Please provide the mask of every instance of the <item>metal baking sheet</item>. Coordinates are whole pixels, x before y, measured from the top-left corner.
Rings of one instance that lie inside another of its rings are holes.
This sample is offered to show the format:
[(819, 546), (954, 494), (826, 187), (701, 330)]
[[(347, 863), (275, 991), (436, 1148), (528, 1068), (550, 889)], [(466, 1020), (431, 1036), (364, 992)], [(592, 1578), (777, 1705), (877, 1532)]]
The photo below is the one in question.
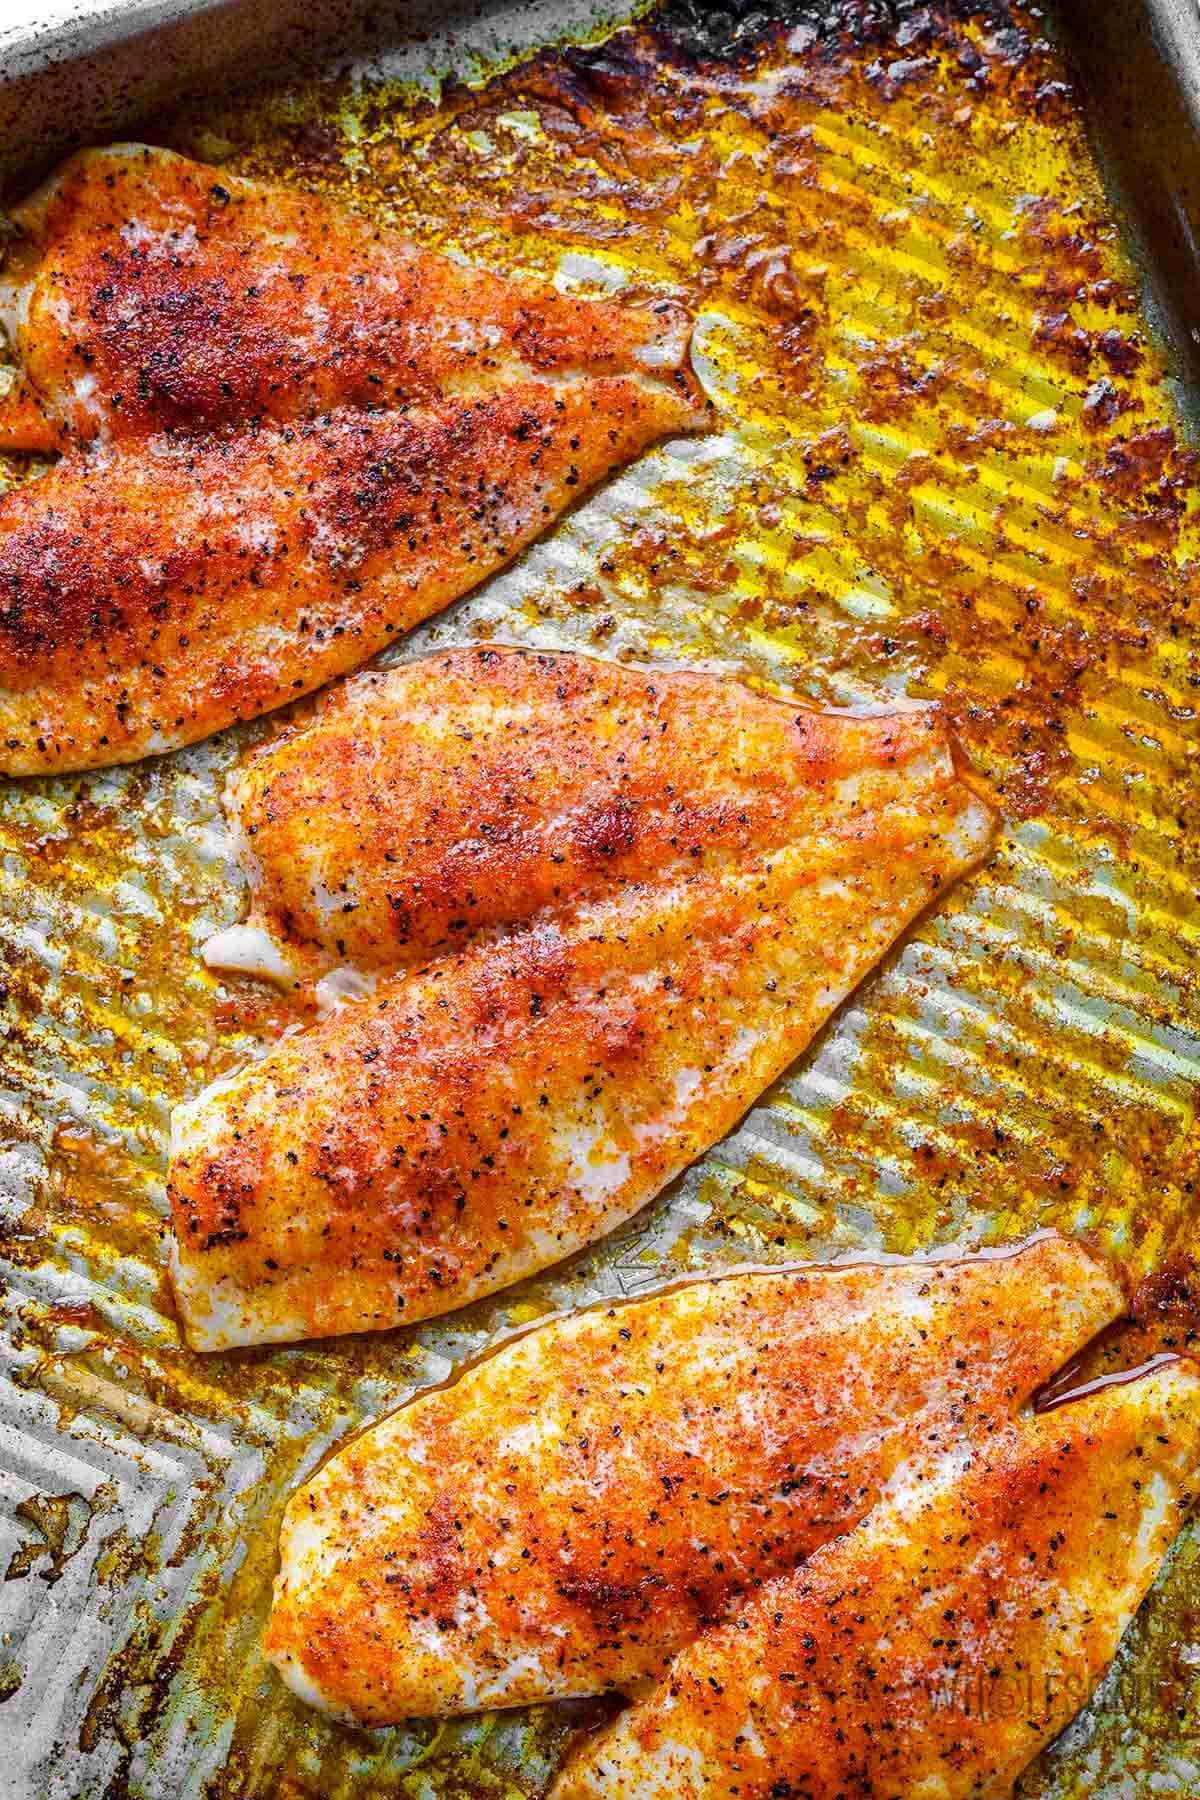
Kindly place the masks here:
[[(219, 42), (222, 8), (185, 8), (208, 46), (193, 56), (159, 7), (60, 22), (6, 61), (8, 118), (35, 119), (7, 166), (43, 164), (63, 127), (44, 99), (67, 81), (84, 131), (125, 129), (233, 168), (303, 183), (495, 267), (538, 270), (582, 291), (668, 289), (699, 308), (698, 360), (719, 415), (710, 439), (666, 445), (609, 484), (506, 572), (409, 640), (398, 654), (484, 637), (734, 670), (770, 688), (844, 706), (901, 693), (943, 701), (974, 769), (1006, 813), (996, 858), (920, 924), (737, 1131), (635, 1222), (571, 1264), (449, 1320), (381, 1336), (199, 1359), (182, 1349), (164, 1273), (164, 1143), (170, 1105), (250, 1054), (292, 1019), (288, 1002), (205, 971), (195, 951), (245, 900), (218, 805), (227, 771), (261, 725), (128, 769), (0, 787), (0, 956), (4, 960), (0, 1170), (7, 1384), (0, 1415), (0, 1795), (20, 1800), (368, 1800), (541, 1795), (585, 1705), (362, 1734), (329, 1725), (288, 1697), (258, 1656), (282, 1498), (339, 1438), (513, 1328), (561, 1307), (736, 1261), (982, 1242), (1051, 1223), (1090, 1239), (1141, 1281), (1189, 1231), (1197, 1173), (1197, 733), (1200, 489), (1182, 414), (1189, 368), (1186, 282), (1147, 288), (1148, 251), (1104, 188), (1054, 21), (1015, 6), (816, 0), (789, 8), (671, 4), (630, 30), (589, 0), (501, 3), (439, 17), (383, 12), (352, 25), (312, 6), (302, 43), (264, 7), (254, 89), (230, 89), (230, 43), (245, 66), (254, 8)], [(1023, 1781), (1030, 1797), (1200, 1795), (1200, 1534), (1185, 1532), (1095, 1701)], [(1110, 174), (1139, 229), (1137, 157), (1116, 150)], [(170, 91), (199, 90), (161, 111), (155, 43), (171, 44)], [(303, 52), (335, 40), (313, 73), (294, 72)]]

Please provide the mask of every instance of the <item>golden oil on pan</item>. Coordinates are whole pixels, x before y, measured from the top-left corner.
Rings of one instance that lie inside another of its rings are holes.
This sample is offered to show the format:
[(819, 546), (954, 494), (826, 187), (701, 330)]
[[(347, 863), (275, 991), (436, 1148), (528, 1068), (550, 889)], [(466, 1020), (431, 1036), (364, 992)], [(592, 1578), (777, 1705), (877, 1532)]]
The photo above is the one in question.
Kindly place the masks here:
[[(245, 892), (221, 823), (220, 788), (256, 726), (126, 770), (5, 784), (0, 794), (4, 1014), (0, 1194), (11, 1393), (0, 1422), (0, 1738), (25, 1745), (41, 1793), (101, 1800), (368, 1800), (541, 1795), (590, 1702), (368, 1734), (332, 1726), (294, 1701), (258, 1656), (283, 1497), (338, 1439), (512, 1329), (559, 1307), (735, 1262), (982, 1242), (1052, 1224), (1095, 1243), (1141, 1286), (1143, 1329), (1166, 1341), (1189, 1331), (1189, 1217), (1196, 1210), (1200, 833), (1196, 812), (1200, 487), (1163, 357), (1144, 320), (1136, 272), (1094, 168), (1070, 74), (1040, 15), (998, 1), (880, 8), (825, 0), (768, 21), (680, 3), (620, 27), (420, 90), (397, 75), (347, 71), (150, 121), (139, 134), (232, 168), (332, 193), (431, 245), (581, 290), (682, 294), (698, 311), (697, 364), (718, 412), (713, 435), (663, 447), (604, 488), (515, 564), (392, 654), (483, 637), (739, 671), (761, 686), (839, 706), (899, 694), (940, 700), (1005, 823), (996, 856), (909, 936), (737, 1131), (631, 1225), (570, 1264), (443, 1322), (375, 1337), (199, 1358), (182, 1348), (164, 1273), (164, 1134), (169, 1110), (297, 1016), (291, 1002), (204, 969), (196, 946), (241, 913)], [(1200, 1795), (1200, 1534), (1185, 1531), (1094, 1702), (1023, 1780), (1030, 1797)]]

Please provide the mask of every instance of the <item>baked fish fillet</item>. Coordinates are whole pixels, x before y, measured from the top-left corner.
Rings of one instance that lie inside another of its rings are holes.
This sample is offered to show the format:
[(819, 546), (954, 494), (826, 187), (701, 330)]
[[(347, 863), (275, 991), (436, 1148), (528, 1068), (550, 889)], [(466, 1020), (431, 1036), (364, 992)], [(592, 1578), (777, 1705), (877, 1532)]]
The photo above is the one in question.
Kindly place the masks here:
[[(625, 667), (581, 656), (487, 646), (458, 649), (388, 671), (356, 676), (321, 698), (315, 718), (280, 734), (249, 758), (231, 784), (227, 806), (243, 850), (253, 898), (249, 926), (272, 939), (267, 961), (311, 974), (341, 962), (368, 969), (427, 960), (484, 927), (518, 924), (541, 912), (637, 883), (662, 881), (798, 842), (853, 837), (862, 822), (919, 796), (956, 793), (943, 727), (929, 711), (853, 719), (783, 704), (715, 675)], [(243, 964), (246, 926), (209, 945), (207, 960)]]
[(547, 379), (567, 384), (598, 374), (644, 377), (674, 392), (683, 422), (695, 419), (697, 390), (685, 366), (691, 321), (672, 300), (642, 305), (576, 299), (540, 282), (503, 277), (420, 248), (371, 220), (305, 191), (251, 181), (162, 149), (126, 143), (74, 155), (11, 216), (22, 235), (10, 244), (0, 277), (0, 315), (20, 362), (21, 380), (0, 409), (0, 444), (13, 449), (64, 450), (97, 437), (140, 437), (166, 430), (190, 432), (253, 419), (295, 420), (350, 406), (384, 410), (492, 391), (500, 384)]
[(937, 1463), (911, 1465), (862, 1525), (745, 1600), (730, 1622), (702, 1634), (680, 1653), (664, 1680), (582, 1749), (551, 1791), (554, 1800), (897, 1800), (1005, 1800), (1033, 1755), (1068, 1723), (1096, 1686), (1188, 1511), (1200, 1458), (1200, 1374), (1180, 1361), (1083, 1397), (1042, 1416), (1017, 1419)]
[(48, 473), (0, 496), (0, 771), (16, 775), (126, 761), (200, 739), (236, 719), (254, 717), (352, 667), (507, 561), (580, 491), (678, 423), (672, 396), (622, 377), (600, 377), (565, 388), (521, 382), (475, 398), (404, 412), (340, 411), (310, 422), (194, 439), (167, 436), (65, 456)]
[[(341, 1008), (175, 1112), (169, 1182), (175, 1234), (174, 1282), (189, 1341), (198, 1349), (388, 1327), (452, 1309), (565, 1257), (629, 1217), (735, 1123), (926, 904), (988, 848), (992, 816), (955, 774), (944, 735), (928, 714), (821, 722), (830, 743), (843, 728), (852, 753), (832, 760), (836, 781), (804, 762), (802, 729), (792, 778), (826, 788), (820, 829), (779, 845), (775, 829), (732, 846), (721, 810), (686, 802), (693, 779), (686, 758), (656, 797), (660, 811), (687, 819), (695, 866), (673, 866), (573, 904), (540, 908), (509, 933), (479, 932), (463, 947), (410, 972), (381, 975), (370, 997)], [(397, 852), (436, 884), (447, 849), (417, 839)]]
[(9, 255), (2, 300), (25, 374), (0, 407), (0, 444), (63, 450), (52, 470), (0, 496), (0, 773), (24, 774), (126, 761), (196, 740), (237, 719), (257, 716), (353, 667), (511, 559), (583, 492), (659, 438), (702, 425), (706, 412), (686, 363), (689, 325), (679, 310), (586, 302), (458, 266), (309, 196), (244, 182), (173, 155), (130, 146), (77, 157), (19, 217), (29, 233)]
[(739, 1597), (857, 1523), (907, 1456), (951, 1454), (965, 1432), (986, 1437), (1123, 1305), (1119, 1287), (1077, 1246), (1049, 1236), (1003, 1255), (972, 1260), (747, 1273), (691, 1283), (663, 1295), (550, 1322), (474, 1366), (450, 1387), (422, 1395), (339, 1451), (288, 1504), (266, 1654), (299, 1696), (340, 1716), (371, 1723), (644, 1687), (704, 1625), (725, 1618)]

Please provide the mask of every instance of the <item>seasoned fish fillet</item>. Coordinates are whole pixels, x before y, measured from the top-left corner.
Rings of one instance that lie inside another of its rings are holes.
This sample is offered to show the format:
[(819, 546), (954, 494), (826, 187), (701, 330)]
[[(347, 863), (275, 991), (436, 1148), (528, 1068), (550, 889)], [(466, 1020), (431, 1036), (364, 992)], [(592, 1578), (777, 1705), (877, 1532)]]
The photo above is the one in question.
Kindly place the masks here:
[(369, 1723), (645, 1686), (702, 1626), (727, 1616), (737, 1598), (855, 1524), (908, 1455), (950, 1453), (964, 1433), (991, 1434), (1074, 1350), (1122, 1310), (1119, 1287), (1076, 1245), (1046, 1237), (998, 1258), (754, 1273), (693, 1282), (665, 1295), (551, 1322), (486, 1359), (448, 1388), (421, 1396), (341, 1450), (290, 1502), (282, 1527), (281, 1564), (265, 1652), (298, 1695), (330, 1711)]
[(124, 761), (199, 739), (235, 719), (256, 716), (354, 666), (509, 560), (580, 494), (658, 438), (702, 424), (705, 412), (686, 364), (688, 325), (678, 310), (586, 302), (457, 266), (310, 196), (246, 183), (178, 157), (134, 146), (77, 157), (19, 216), (29, 235), (11, 252), (1, 298), (25, 376), (0, 407), (0, 444), (63, 449), (53, 470), (0, 496), (0, 772), (19, 774)]
[(13, 774), (125, 761), (201, 738), (237, 718), (251, 718), (343, 672), (483, 578), (541, 532), (573, 495), (673, 425), (671, 397), (612, 376), (561, 390), (525, 382), (467, 402), (404, 412), (338, 412), (313, 422), (201, 440), (164, 438), (65, 457), (46, 475), (0, 497), (0, 769)]
[[(827, 715), (758, 696), (739, 683), (710, 675), (624, 667), (575, 655), (487, 647), (456, 650), (382, 673), (357, 676), (323, 697), (315, 720), (273, 739), (244, 765), (228, 796), (255, 897), (249, 925), (265, 932), (294, 967), (313, 970), (344, 961), (363, 969), (425, 960), (480, 928), (526, 921), (541, 910), (641, 882), (671, 878), (800, 841), (846, 836), (930, 780), (951, 782), (944, 732), (931, 712), (858, 718)], [(240, 961), (245, 928), (235, 928), (229, 947)], [(219, 964), (223, 946), (216, 942), (206, 954)]]
[(695, 418), (696, 390), (685, 369), (690, 322), (673, 301), (641, 306), (575, 299), (539, 282), (506, 278), (421, 249), (379, 224), (306, 192), (246, 180), (161, 149), (129, 143), (76, 154), (11, 217), (24, 234), (10, 246), (0, 281), (0, 314), (20, 360), (23, 380), (0, 411), (0, 444), (13, 449), (65, 449), (94, 438), (213, 428), (233, 421), (308, 418), (351, 405), (377, 410), (492, 392), (503, 383), (607, 375), (651, 377), (674, 392), (683, 422)]
[[(792, 780), (825, 790), (788, 843), (749, 818), (739, 845), (722, 808), (689, 803), (695, 769), (683, 755), (673, 781), (659, 780), (657, 810), (685, 820), (695, 857), (572, 904), (540, 907), (546, 872), (529, 885), (534, 913), (508, 936), (489, 931), (416, 971), (382, 975), (369, 998), (343, 1007), (176, 1111), (169, 1181), (176, 1239), (175, 1286), (190, 1343), (202, 1348), (388, 1327), (458, 1307), (566, 1256), (625, 1220), (737, 1121), (921, 909), (987, 849), (992, 816), (955, 774), (944, 735), (928, 714), (863, 720), (830, 717), (796, 732)], [(412, 866), (436, 893), (455, 846), (418, 838), (398, 849), (401, 884)], [(815, 732), (827, 748), (814, 765), (804, 753)]]
[(914, 1464), (861, 1525), (745, 1600), (730, 1622), (701, 1635), (679, 1653), (667, 1677), (583, 1749), (552, 1790), (552, 1800), (850, 1800), (1005, 1800), (1030, 1758), (1068, 1723), (1100, 1679), (1188, 1509), (1200, 1460), (1200, 1374), (1174, 1362), (1038, 1417), (1018, 1419), (930, 1466)]

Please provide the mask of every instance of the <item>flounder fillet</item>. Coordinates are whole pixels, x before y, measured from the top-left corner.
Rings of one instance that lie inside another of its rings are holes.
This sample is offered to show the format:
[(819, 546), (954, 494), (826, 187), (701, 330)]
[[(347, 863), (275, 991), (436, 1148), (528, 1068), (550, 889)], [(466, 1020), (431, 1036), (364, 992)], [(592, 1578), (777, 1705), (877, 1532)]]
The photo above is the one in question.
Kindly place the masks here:
[(78, 155), (15, 216), (26, 234), (8, 253), (0, 309), (22, 362), (22, 377), (0, 405), (0, 446), (62, 451), (54, 469), (0, 497), (0, 771), (16, 774), (123, 762), (200, 738), (237, 718), (253, 717), (350, 669), (513, 557), (575, 498), (657, 439), (701, 425), (706, 412), (686, 362), (690, 322), (677, 306), (586, 302), (449, 261), (311, 195), (244, 181), (172, 154), (129, 145)]
[(733, 868), (743, 859), (806, 841), (852, 859), (891, 807), (968, 800), (954, 779), (942, 726), (926, 711), (862, 717), (826, 714), (759, 696), (738, 682), (704, 674), (625, 667), (582, 656), (488, 647), (455, 650), (384, 672), (355, 676), (322, 698), (316, 718), (282, 733), (248, 759), (230, 785), (228, 808), (243, 850), (253, 898), (251, 921), (304, 974), (345, 962), (363, 970), (426, 961), (484, 928), (516, 925), (546, 911), (629, 887)]
[(539, 282), (506, 278), (421, 249), (369, 219), (302, 191), (246, 180), (167, 151), (130, 143), (77, 154), (12, 217), (24, 234), (9, 249), (0, 286), (7, 324), (22, 362), (23, 382), (0, 417), (1, 440), (10, 448), (65, 449), (98, 436), (135, 436), (257, 419), (294, 420), (354, 404), (375, 410), (432, 403), (514, 381), (638, 374), (660, 376), (691, 412), (695, 389), (682, 371), (690, 326), (681, 308), (670, 302), (640, 306), (575, 299)]
[[(622, 826), (623, 751), (565, 768), (565, 808), (547, 783), (530, 809), (514, 798), (505, 730), (486, 730), (473, 782), (497, 790), (481, 807), (480, 838), (494, 815), (508, 814), (534, 842), (528, 878), (481, 854), (492, 897), (476, 903), (469, 941), (415, 970), (381, 976), (368, 999), (345, 1006), (176, 1111), (169, 1180), (176, 1239), (175, 1285), (190, 1342), (200, 1348), (388, 1327), (451, 1309), (551, 1264), (624, 1221), (738, 1120), (920, 910), (987, 849), (992, 815), (956, 775), (941, 725), (925, 711), (854, 720), (785, 707), (713, 678), (574, 666), (571, 659), (486, 651), (430, 662), (372, 691), (381, 714), (391, 694), (399, 720), (418, 681), (430, 709), (415, 739), (429, 770), (403, 769), (416, 795), (445, 792), (452, 822), (375, 845), (363, 887), (366, 941), (381, 929), (375, 877), (414, 904), (429, 896), (432, 922), (412, 928), (438, 936), (454, 931), (465, 859), (453, 792), (477, 713), (460, 711), (464, 673), (474, 668), (498, 709), (510, 705), (498, 667), (528, 707), (522, 756), (540, 765), (539, 707), (546, 706), (547, 757), (558, 755), (572, 709), (581, 735), (614, 731), (633, 753), (637, 826)], [(340, 700), (301, 738), (284, 742), (277, 766), (355, 770), (343, 791), (336, 775), (323, 808), (301, 813), (313, 838), (334, 837), (349, 853), (373, 808), (402, 817), (406, 802), (377, 787), (370, 765), (352, 762), (362, 709)], [(585, 899), (554, 891), (576, 817), (601, 820), (583, 833), (599, 867), (581, 879)], [(688, 731), (705, 697), (737, 728), (707, 761), (690, 753)], [(754, 768), (779, 759), (761, 809), (747, 798)], [(300, 931), (334, 943), (311, 909)], [(278, 896), (292, 879), (280, 872), (263, 879)]]
[(1005, 1255), (972, 1260), (748, 1273), (692, 1283), (660, 1296), (554, 1321), (496, 1352), (445, 1389), (421, 1395), (338, 1453), (292, 1498), (283, 1522), (280, 1569), (265, 1653), (300, 1696), (341, 1716), (369, 1723), (644, 1687), (698, 1631), (864, 1516), (906, 1458), (952, 1456), (965, 1433), (987, 1439), (1077, 1347), (1122, 1310), (1117, 1284), (1077, 1246), (1048, 1236)]
[(1200, 1374), (1180, 1361), (1081, 1397), (1043, 1416), (1018, 1418), (933, 1464), (908, 1468), (863, 1524), (747, 1598), (729, 1622), (702, 1634), (680, 1652), (665, 1679), (581, 1751), (552, 1789), (552, 1800), (881, 1800), (1006, 1800), (1032, 1756), (1067, 1724), (1097, 1684), (1187, 1513), (1200, 1459)]

